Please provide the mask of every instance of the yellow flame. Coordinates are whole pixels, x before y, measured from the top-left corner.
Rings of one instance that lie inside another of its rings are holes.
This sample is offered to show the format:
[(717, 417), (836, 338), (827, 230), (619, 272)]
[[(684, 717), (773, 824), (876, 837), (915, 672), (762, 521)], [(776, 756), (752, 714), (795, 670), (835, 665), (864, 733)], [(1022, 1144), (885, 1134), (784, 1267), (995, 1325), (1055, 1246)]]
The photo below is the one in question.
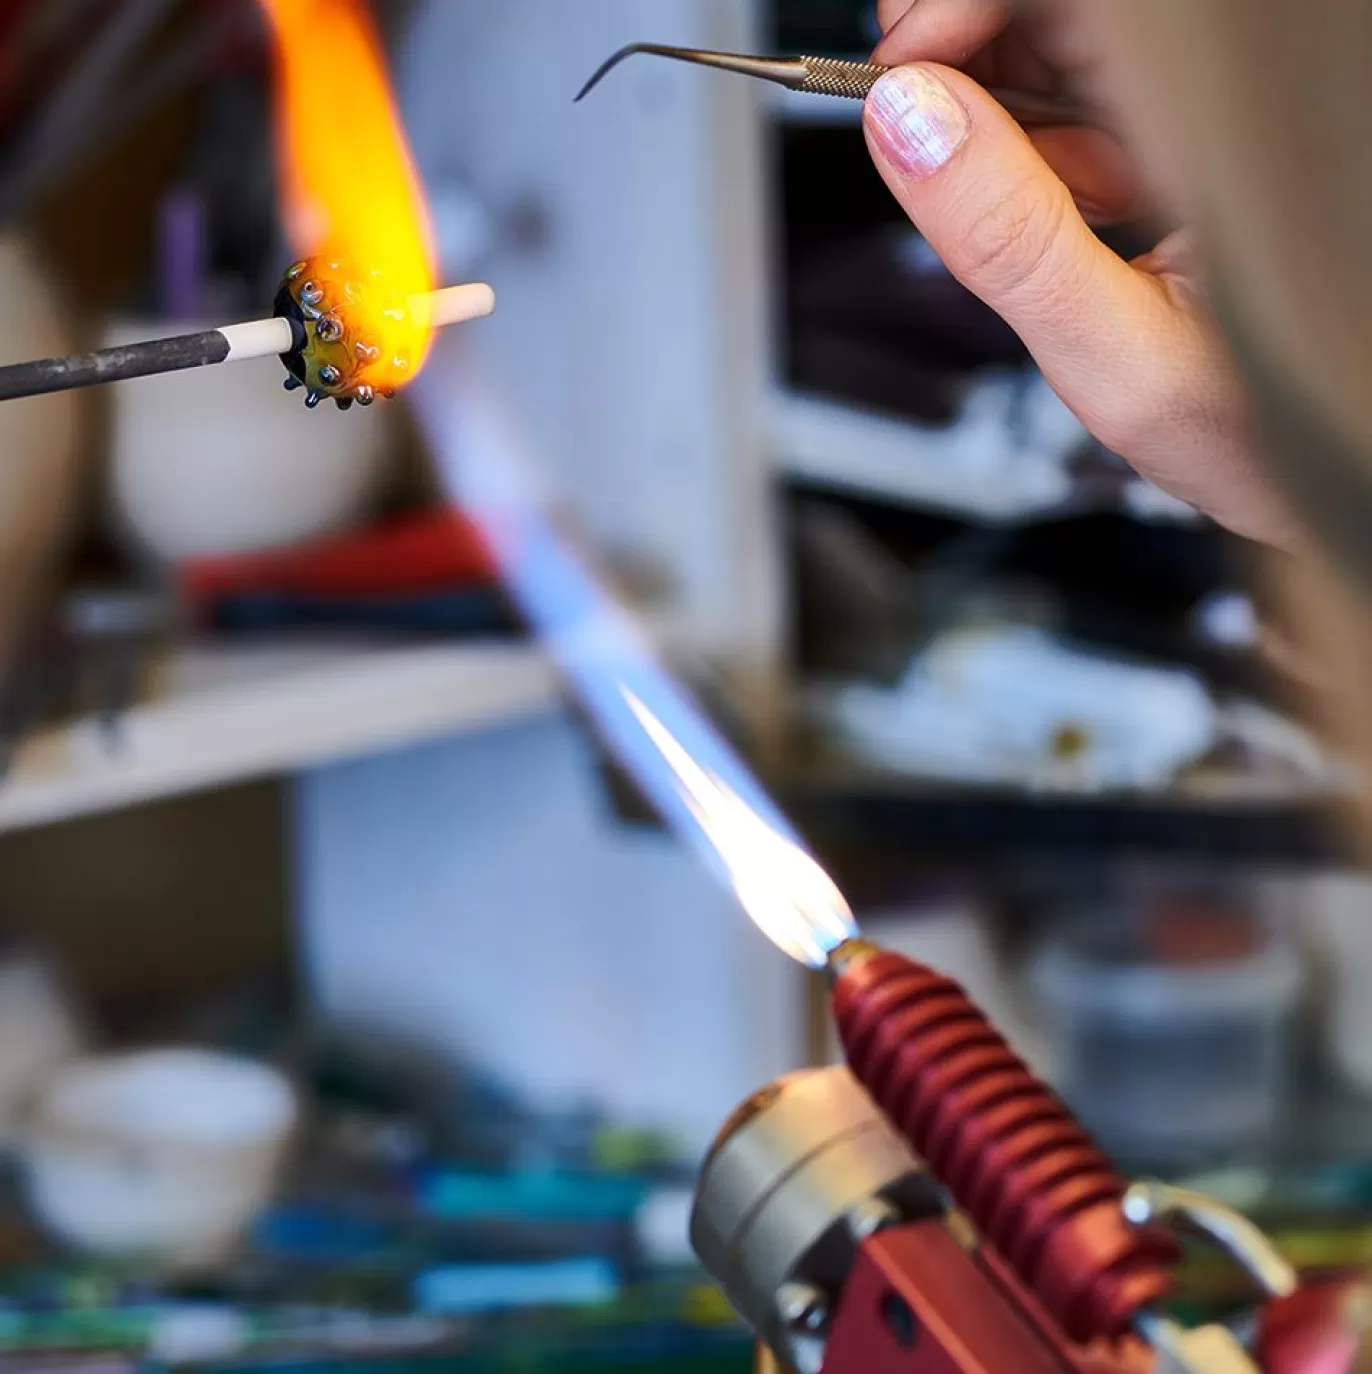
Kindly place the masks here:
[[(437, 283), (428, 207), (386, 76), (380, 42), (361, 0), (260, 0), (275, 36), (279, 163), (289, 234), (298, 257), (325, 256), (361, 273), (379, 272), (389, 299), (423, 298)], [(433, 329), (423, 310), (410, 309), (398, 320), (374, 304), (368, 319), (356, 323), (380, 341), (381, 357), (369, 380), (379, 387), (397, 387), (417, 375), (431, 345)], [(391, 366), (396, 356), (405, 360), (402, 369)]]
[(771, 828), (732, 790), (697, 764), (684, 747), (639, 698), (625, 689), (624, 696), (639, 721), (673, 771), (687, 804), (726, 868), (738, 898), (751, 919), (770, 940), (793, 959), (821, 968), (832, 950), (856, 933), (856, 923), (846, 900), (823, 868), (800, 847)]

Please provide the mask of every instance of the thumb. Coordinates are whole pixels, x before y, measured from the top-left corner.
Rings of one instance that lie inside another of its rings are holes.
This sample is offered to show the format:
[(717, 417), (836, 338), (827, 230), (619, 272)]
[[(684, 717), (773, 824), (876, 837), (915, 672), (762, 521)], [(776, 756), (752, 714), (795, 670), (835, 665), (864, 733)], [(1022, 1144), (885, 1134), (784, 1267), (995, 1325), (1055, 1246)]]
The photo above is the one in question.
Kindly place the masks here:
[(1133, 356), (1171, 308), (1153, 283), (1102, 244), (1082, 218), (1068, 190), (1022, 130), (982, 88), (960, 72), (926, 63), (897, 68), (880, 80), (869, 98), (864, 122), (871, 151), (891, 190), (955, 277), (993, 309), (1019, 334), (1052, 384), (1072, 407), (1116, 381), (1128, 389), (1142, 358)]

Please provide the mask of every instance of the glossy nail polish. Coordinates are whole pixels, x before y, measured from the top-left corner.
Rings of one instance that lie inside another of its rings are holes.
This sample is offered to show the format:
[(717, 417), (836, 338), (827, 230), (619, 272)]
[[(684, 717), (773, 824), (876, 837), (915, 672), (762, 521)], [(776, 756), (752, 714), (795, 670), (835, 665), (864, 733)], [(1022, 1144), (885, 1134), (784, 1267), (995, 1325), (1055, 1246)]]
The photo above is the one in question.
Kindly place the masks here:
[(915, 66), (893, 70), (877, 83), (868, 100), (868, 126), (886, 159), (904, 174), (920, 179), (933, 175), (953, 157), (970, 133), (970, 119), (963, 105), (940, 77), (923, 67)]

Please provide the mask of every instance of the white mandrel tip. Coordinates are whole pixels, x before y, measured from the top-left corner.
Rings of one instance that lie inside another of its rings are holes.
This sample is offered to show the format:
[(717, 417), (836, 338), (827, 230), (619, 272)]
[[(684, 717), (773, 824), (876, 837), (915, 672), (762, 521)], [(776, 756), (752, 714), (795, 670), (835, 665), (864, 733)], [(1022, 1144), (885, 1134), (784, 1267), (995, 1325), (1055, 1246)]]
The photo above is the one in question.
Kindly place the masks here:
[(471, 283), (441, 289), (431, 294), (427, 303), (431, 325), (435, 330), (493, 315), (496, 307), (494, 288), (485, 283)]

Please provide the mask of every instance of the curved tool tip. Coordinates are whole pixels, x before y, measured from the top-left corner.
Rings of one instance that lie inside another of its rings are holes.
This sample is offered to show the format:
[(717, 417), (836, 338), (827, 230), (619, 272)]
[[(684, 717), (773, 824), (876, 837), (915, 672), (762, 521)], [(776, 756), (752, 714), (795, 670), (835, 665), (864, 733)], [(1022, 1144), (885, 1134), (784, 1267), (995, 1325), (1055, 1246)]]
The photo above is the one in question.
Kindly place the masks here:
[(649, 54), (780, 83), (798, 89), (806, 77), (807, 69), (803, 61), (795, 59), (770, 59), (738, 54), (646, 43), (638, 43), (623, 48), (604, 63), (576, 98), (579, 102), (603, 80), (606, 75), (628, 57), (635, 54)]
[(580, 102), (616, 67), (629, 57), (636, 54), (651, 51), (647, 45), (633, 44), (621, 49), (604, 62), (576, 96), (574, 103)]
[(636, 43), (624, 47), (607, 59), (582, 89), (575, 99), (578, 103), (592, 90), (616, 67), (631, 56), (641, 54), (653, 55), (683, 61), (712, 65), (715, 59), (723, 58), (729, 61), (729, 55), (709, 53), (693, 49), (650, 43)]

